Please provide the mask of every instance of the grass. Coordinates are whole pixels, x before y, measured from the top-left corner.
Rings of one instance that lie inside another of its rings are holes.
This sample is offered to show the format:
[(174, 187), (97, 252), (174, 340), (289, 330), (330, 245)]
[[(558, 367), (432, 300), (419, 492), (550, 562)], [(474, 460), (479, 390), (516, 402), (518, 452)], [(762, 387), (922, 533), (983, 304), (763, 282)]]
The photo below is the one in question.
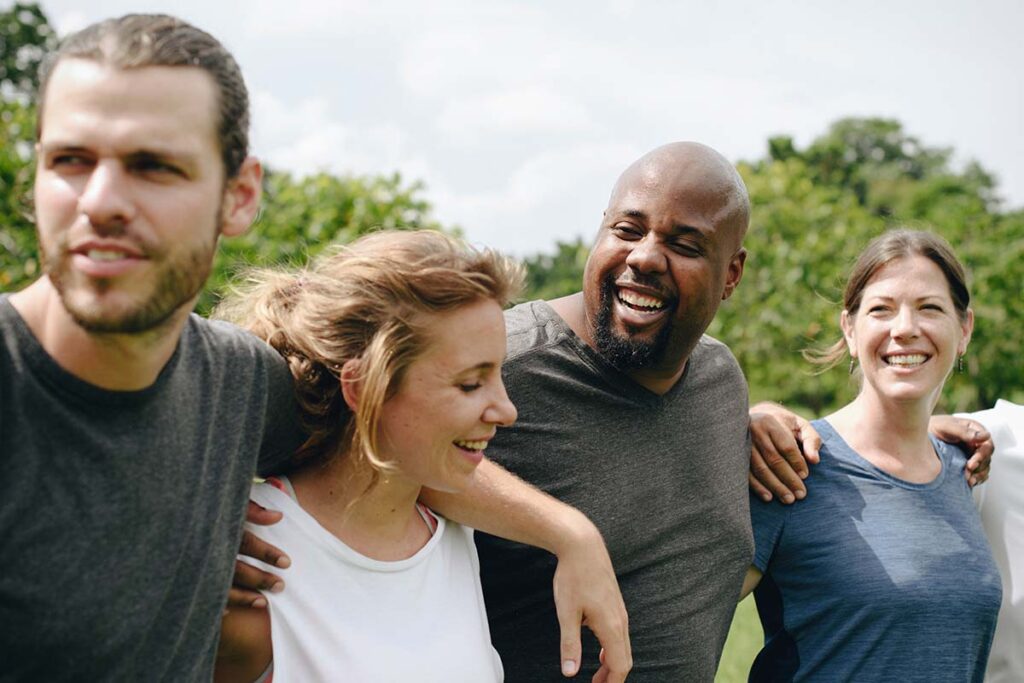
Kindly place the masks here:
[(750, 665), (763, 643), (763, 632), (757, 616), (755, 604), (752, 596), (747, 596), (737, 607), (714, 683), (742, 683), (746, 681)]

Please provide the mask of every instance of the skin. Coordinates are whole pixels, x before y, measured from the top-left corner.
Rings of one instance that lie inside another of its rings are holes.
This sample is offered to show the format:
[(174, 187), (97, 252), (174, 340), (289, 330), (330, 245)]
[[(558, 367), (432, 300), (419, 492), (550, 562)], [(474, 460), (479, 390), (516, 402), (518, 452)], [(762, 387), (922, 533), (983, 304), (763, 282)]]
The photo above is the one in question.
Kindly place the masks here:
[[(290, 477), (300, 504), (327, 530), (359, 553), (377, 560), (396, 561), (411, 557), (429, 541), (431, 534), (415, 507), (423, 485), (456, 493), (474, 484), (475, 471), (482, 460), (483, 449), (466, 448), (466, 442), (488, 442), (499, 427), (514, 423), (517, 411), (506, 395), (500, 372), (506, 346), (504, 319), (500, 306), (492, 300), (482, 300), (429, 317), (426, 349), (408, 368), (397, 392), (384, 403), (380, 426), (381, 456), (396, 467), (369, 491), (365, 491), (373, 470), (365, 460), (345, 454), (324, 464), (300, 470)], [(271, 621), (266, 609), (234, 609), (224, 618), (216, 680), (221, 681), (253, 681), (269, 665), (272, 656)], [(342, 365), (342, 388), (346, 402), (353, 411), (359, 408), (360, 360), (351, 360)]]
[[(948, 282), (937, 264), (921, 255), (895, 259), (878, 270), (864, 289), (859, 311), (842, 311), (841, 325), (850, 354), (859, 361), (864, 376), (861, 389), (854, 401), (826, 418), (846, 442), (865, 459), (893, 476), (914, 483), (927, 483), (940, 474), (941, 465), (928, 438), (931, 413), (957, 357), (965, 352), (973, 329), (973, 310), (959, 312), (954, 306)], [(751, 565), (744, 581), (742, 596), (749, 594), (758, 584), (763, 574)], [(912, 356), (923, 358), (923, 362), (910, 365), (896, 363), (895, 359)]]
[(127, 390), (149, 387), (169, 358), (209, 271), (219, 235), (240, 235), (250, 226), (259, 204), (261, 170), (256, 160), (246, 159), (237, 177), (226, 180), (216, 137), (215, 83), (203, 70), (184, 67), (146, 67), (124, 71), (84, 59), (63, 59), (55, 68), (49, 83), (39, 142), (34, 190), (38, 232), (46, 276), (10, 299), (48, 353), (68, 371), (100, 387)]
[[(696, 143), (674, 143), (654, 150), (629, 167), (616, 183), (585, 269), (582, 292), (550, 303), (584, 341), (601, 352), (601, 334), (639, 345), (655, 343), (662, 336), (662, 349), (643, 367), (622, 368), (638, 383), (659, 395), (669, 390), (683, 373), (687, 359), (724, 300), (730, 297), (742, 276), (746, 253), (741, 245), (749, 214), (745, 190), (733, 167), (714, 150)], [(660, 305), (654, 310), (641, 310), (625, 302), (622, 297), (641, 296)], [(610, 314), (602, 321), (601, 309), (610, 305)]]

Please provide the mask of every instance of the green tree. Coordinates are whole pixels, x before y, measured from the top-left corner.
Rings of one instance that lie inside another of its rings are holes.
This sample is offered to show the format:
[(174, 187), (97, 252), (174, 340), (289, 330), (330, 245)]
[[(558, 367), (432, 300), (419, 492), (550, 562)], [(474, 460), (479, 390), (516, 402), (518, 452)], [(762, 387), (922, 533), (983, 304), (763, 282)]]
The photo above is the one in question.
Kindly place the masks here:
[(31, 210), (30, 192), (33, 154), (35, 115), (31, 100), (36, 88), (38, 66), (45, 53), (55, 45), (56, 36), (41, 8), (36, 3), (15, 3), (10, 9), (0, 12), (0, 291), (18, 290), (33, 280), (39, 273), (39, 260), (34, 228), (30, 218)]
[(553, 299), (580, 291), (584, 266), (589, 253), (589, 247), (580, 237), (571, 242), (557, 241), (554, 255), (540, 253), (525, 259), (524, 264), (527, 270), (526, 293), (528, 299)]
[(231, 280), (247, 267), (281, 264), (299, 265), (332, 245), (345, 244), (362, 235), (378, 229), (437, 229), (457, 233), (457, 228), (444, 228), (431, 216), (432, 206), (421, 196), (425, 187), (419, 182), (405, 183), (398, 173), (385, 176), (338, 176), (322, 173), (297, 179), (288, 173), (268, 172), (264, 180), (263, 207), (255, 225), (244, 236), (222, 240), (213, 272), (196, 309), (205, 314), (216, 304)]

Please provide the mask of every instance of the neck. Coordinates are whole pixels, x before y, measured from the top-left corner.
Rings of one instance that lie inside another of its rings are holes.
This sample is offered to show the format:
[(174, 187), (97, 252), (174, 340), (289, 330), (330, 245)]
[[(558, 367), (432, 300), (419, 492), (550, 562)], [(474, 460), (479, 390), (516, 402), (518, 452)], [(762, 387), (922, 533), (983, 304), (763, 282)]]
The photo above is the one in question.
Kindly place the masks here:
[[(587, 319), (584, 297), (582, 291), (574, 294), (549, 301), (548, 303), (556, 313), (560, 316), (579, 338), (599, 354), (591, 329), (592, 323)], [(655, 394), (662, 395), (671, 390), (683, 375), (689, 355), (688, 349), (682, 361), (666, 368), (656, 367), (642, 368), (625, 371), (625, 374), (638, 384)]]
[(931, 401), (891, 402), (881, 400), (868, 389), (863, 389), (855, 400), (829, 417), (829, 421), (849, 445), (866, 459), (893, 475), (910, 481), (927, 482), (934, 478), (941, 467), (928, 436), (928, 426), (932, 408)]
[(153, 384), (161, 371), (174, 353), (191, 309), (191, 302), (183, 306), (160, 326), (142, 333), (124, 334), (95, 333), (82, 328), (69, 314), (48, 277), (44, 276), (27, 288), (11, 297), (11, 302), (46, 352), (64, 369), (79, 378), (101, 388), (120, 391), (141, 390)]
[(410, 557), (426, 544), (431, 534), (415, 507), (421, 487), (399, 474), (383, 476), (372, 489), (367, 488), (372, 480), (372, 471), (369, 465), (345, 454), (298, 471), (291, 477), (300, 505), (327, 530), (359, 553), (376, 560), (395, 561)]

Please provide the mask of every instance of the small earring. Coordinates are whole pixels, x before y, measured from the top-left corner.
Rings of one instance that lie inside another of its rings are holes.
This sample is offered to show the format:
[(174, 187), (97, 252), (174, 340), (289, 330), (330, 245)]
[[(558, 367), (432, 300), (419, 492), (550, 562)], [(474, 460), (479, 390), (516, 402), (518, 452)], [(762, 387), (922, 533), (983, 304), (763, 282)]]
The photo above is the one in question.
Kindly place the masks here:
[(964, 360), (963, 362), (964, 355), (962, 354), (958, 356), (957, 363), (957, 373), (964, 373)]
[(856, 362), (857, 364), (856, 358), (851, 357), (849, 368), (849, 374), (851, 375), (853, 374), (856, 367)]

